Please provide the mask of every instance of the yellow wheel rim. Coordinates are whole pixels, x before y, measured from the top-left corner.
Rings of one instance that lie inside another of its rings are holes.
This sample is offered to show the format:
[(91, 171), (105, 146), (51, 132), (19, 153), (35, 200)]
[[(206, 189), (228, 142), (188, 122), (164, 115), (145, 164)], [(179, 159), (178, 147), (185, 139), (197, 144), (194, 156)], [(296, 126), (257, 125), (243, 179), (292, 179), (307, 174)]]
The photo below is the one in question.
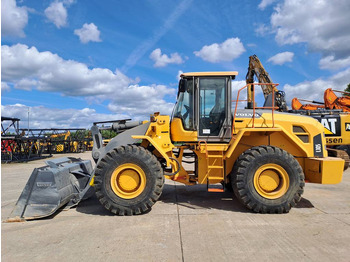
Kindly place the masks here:
[(145, 188), (146, 182), (146, 176), (144, 172), (138, 165), (127, 163), (128, 164), (123, 164), (118, 167), (113, 171), (111, 179), (111, 187), (114, 193), (120, 197), (126, 199), (130, 199), (134, 198), (138, 196), (142, 193)]
[(270, 164), (266, 164), (262, 166), (255, 172), (254, 177), (254, 186), (258, 194), (265, 198), (270, 199), (276, 199), (284, 195), (287, 191), (289, 187), (289, 178), (288, 174), (283, 167), (272, 163)]

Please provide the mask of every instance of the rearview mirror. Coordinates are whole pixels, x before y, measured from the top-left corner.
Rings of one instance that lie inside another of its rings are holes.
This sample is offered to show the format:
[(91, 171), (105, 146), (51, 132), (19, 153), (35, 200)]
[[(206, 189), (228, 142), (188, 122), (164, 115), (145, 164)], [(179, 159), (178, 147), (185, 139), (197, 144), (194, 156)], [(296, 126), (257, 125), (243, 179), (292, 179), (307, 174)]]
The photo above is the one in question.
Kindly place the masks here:
[(180, 79), (179, 84), (179, 92), (184, 92), (186, 91), (187, 83), (187, 79)]

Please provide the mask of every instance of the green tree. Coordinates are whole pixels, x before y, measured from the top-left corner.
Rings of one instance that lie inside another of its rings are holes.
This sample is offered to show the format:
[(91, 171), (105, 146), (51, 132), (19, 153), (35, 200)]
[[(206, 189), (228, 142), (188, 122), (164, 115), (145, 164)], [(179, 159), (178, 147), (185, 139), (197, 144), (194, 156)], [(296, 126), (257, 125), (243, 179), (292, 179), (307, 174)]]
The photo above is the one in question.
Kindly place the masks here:
[(115, 131), (111, 130), (101, 130), (101, 132), (103, 139), (110, 139), (116, 136), (117, 134)]
[(344, 91), (349, 93), (345, 95), (350, 96), (350, 82), (347, 86), (347, 87)]

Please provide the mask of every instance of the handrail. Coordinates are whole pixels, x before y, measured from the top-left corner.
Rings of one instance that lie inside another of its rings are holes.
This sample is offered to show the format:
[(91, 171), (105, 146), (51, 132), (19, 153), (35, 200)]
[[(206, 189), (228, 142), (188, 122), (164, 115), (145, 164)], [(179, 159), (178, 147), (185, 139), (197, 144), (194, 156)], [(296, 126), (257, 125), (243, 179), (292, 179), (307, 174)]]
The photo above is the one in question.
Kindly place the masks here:
[[(238, 90), (236, 104), (234, 113), (233, 117), (232, 130), (233, 133), (235, 130), (235, 120), (237, 111), (238, 103), (238, 102), (245, 101), (249, 101), (247, 100), (239, 100), (240, 92), (248, 87), (253, 86), (253, 96), (252, 94), (253, 100), (253, 114), (252, 118), (253, 120), (252, 124), (252, 128), (255, 128), (255, 110), (258, 109), (272, 109), (272, 128), (276, 127), (275, 126), (274, 117), (274, 110), (276, 109), (275, 104), (275, 92), (274, 92), (272, 92), (272, 106), (270, 107), (256, 107), (255, 102), (255, 85), (272, 85), (274, 91), (276, 90), (276, 87), (280, 84), (274, 83), (250, 83), (252, 84), (248, 84)], [(234, 100), (231, 101), (234, 102)]]
[(204, 143), (205, 145), (205, 149), (206, 159), (208, 159), (208, 151), (207, 142), (203, 140), (201, 140), (198, 142), (198, 146), (201, 151), (201, 144)]

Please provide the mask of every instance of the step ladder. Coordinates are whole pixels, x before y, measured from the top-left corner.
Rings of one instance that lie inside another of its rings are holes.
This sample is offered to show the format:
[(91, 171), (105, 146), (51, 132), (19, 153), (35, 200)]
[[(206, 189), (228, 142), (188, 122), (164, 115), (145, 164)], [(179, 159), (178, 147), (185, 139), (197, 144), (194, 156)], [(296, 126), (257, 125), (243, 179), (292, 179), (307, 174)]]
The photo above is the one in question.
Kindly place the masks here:
[(224, 151), (208, 150), (207, 142), (203, 141), (199, 141), (199, 146), (201, 147), (204, 142), (205, 146), (205, 150), (207, 162), (207, 188), (208, 192), (224, 192), (224, 185), (221, 185), (218, 187), (217, 183), (219, 183), (225, 179), (224, 164)]

